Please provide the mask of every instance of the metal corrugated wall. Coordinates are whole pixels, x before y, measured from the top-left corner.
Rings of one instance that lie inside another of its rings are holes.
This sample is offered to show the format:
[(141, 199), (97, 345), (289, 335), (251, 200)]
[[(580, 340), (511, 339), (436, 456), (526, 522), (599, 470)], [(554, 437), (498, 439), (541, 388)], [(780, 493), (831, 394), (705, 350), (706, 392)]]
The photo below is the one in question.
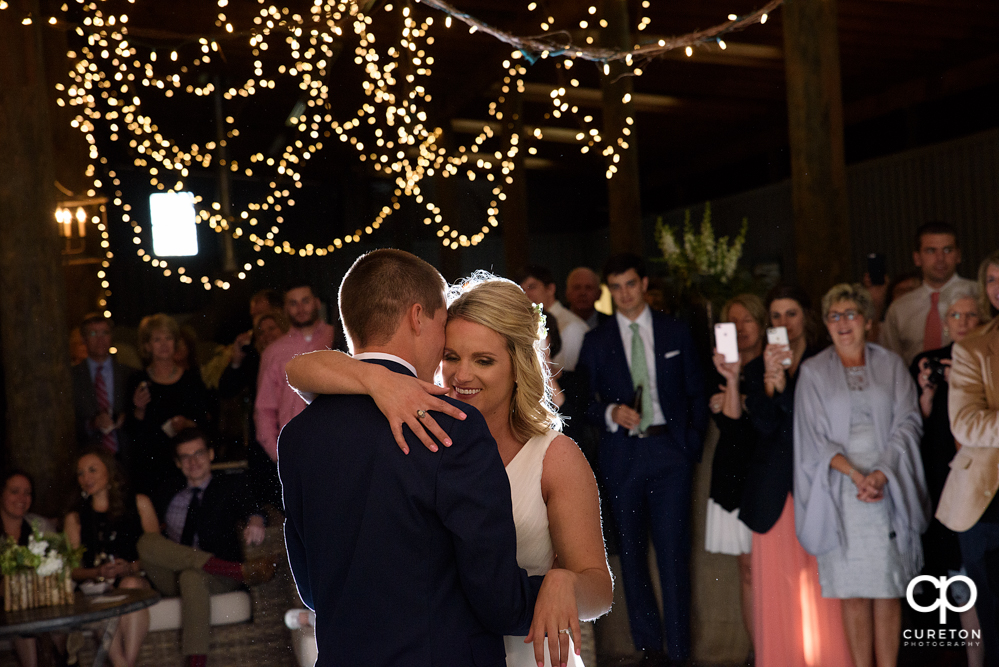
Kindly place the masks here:
[(967, 138), (895, 155), (851, 166), (848, 171), (851, 223), (858, 269), (866, 252), (884, 252), (887, 256), (889, 274), (912, 270), (913, 231), (922, 223), (931, 220), (943, 220), (955, 226), (959, 233), (964, 261), (960, 272), (971, 278), (976, 272), (978, 263), (990, 252), (999, 247), (999, 129)]
[[(888, 272), (893, 275), (913, 269), (911, 254), (913, 233), (920, 224), (932, 220), (944, 220), (955, 226), (960, 236), (964, 261), (959, 273), (968, 277), (974, 277), (979, 262), (989, 253), (999, 247), (999, 129), (965, 138), (852, 165), (847, 170), (850, 214), (856, 276), (863, 274), (867, 252), (881, 252), (886, 255)], [(779, 260), (787, 276), (792, 277), (794, 270), (790, 180), (777, 184), (712, 201), (713, 220), (718, 234), (735, 234), (743, 216), (750, 218), (750, 232), (744, 254), (746, 262), (751, 264)], [(663, 214), (664, 222), (675, 225), (682, 224), (685, 209), (679, 208)], [(653, 217), (646, 220), (647, 255), (659, 254), (652, 240)], [(698, 223), (704, 207), (691, 206), (692, 221)]]

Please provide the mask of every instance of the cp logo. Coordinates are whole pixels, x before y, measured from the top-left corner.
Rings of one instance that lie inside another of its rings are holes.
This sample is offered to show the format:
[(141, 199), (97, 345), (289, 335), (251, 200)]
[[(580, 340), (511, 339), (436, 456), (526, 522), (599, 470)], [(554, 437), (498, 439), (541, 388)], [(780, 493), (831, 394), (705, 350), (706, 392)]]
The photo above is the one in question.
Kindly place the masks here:
[[(971, 609), (977, 600), (977, 590), (973, 581), (965, 575), (959, 575), (949, 578), (944, 576), (934, 577), (927, 575), (920, 575), (911, 580), (907, 588), (906, 598), (910, 607), (919, 612), (930, 612), (939, 608), (940, 625), (946, 624), (947, 609), (959, 613)], [(915, 586), (923, 580), (938, 588), (940, 592), (939, 598), (928, 606), (920, 606), (915, 602), (913, 594)], [(958, 607), (953, 607), (947, 597), (947, 590), (954, 581), (963, 581), (970, 589), (971, 593), (969, 601), (965, 605)]]

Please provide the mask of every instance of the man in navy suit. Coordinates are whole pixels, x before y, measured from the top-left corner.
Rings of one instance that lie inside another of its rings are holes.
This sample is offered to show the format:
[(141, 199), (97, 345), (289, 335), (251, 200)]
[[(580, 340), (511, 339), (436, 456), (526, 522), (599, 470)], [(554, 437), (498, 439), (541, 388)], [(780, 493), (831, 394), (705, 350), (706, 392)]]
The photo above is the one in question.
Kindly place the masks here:
[[(579, 362), (589, 381), (590, 399), (587, 417), (602, 430), (598, 463), (617, 530), (626, 600), (634, 645), (645, 653), (645, 662), (656, 665), (687, 661), (690, 654), (690, 584), (689, 569), (690, 535), (689, 521), (693, 465), (700, 460), (707, 421), (707, 407), (702, 377), (689, 329), (673, 318), (651, 310), (644, 298), (648, 283), (642, 259), (629, 253), (610, 257), (603, 274), (616, 308), (616, 315), (586, 335)], [(661, 583), (665, 619), (660, 620), (646, 558), (649, 533), (655, 548)], [(663, 623), (668, 657), (663, 653)]]
[[(398, 449), (389, 425), (370, 397), (359, 395), (320, 396), (284, 427), (277, 446), (286, 513), (285, 535), (290, 562), (302, 600), (316, 612), (317, 665), (505, 666), (502, 634), (527, 635), (543, 578), (529, 577), (516, 563), (516, 539), (509, 483), (495, 443), (482, 416), (472, 407), (460, 404), (468, 418), (462, 421), (437, 412), (433, 416), (454, 444), (435, 453), (422, 446), (410, 430), (405, 433), (411, 449), (407, 457)], [(340, 287), (340, 315), (355, 358), (431, 382), (443, 352), (446, 318), (443, 277), (432, 267), (409, 253), (385, 248), (360, 257), (348, 271)]]
[(123, 427), (126, 412), (132, 409), (132, 397), (125, 393), (133, 370), (119, 363), (111, 353), (114, 322), (99, 312), (86, 315), (79, 328), (87, 350), (87, 358), (72, 368), (73, 391), (77, 442), (81, 449), (99, 444), (113, 452), (131, 474), (132, 462), (130, 441), (127, 430)]

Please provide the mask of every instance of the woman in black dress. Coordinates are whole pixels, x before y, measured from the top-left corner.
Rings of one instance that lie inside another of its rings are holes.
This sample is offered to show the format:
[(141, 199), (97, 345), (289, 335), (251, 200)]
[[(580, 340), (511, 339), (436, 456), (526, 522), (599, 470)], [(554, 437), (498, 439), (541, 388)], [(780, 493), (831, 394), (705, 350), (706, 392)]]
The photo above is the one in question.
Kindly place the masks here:
[(185, 370), (175, 361), (176, 341), (180, 335), (179, 327), (173, 318), (163, 313), (144, 317), (139, 326), (139, 350), (146, 368), (133, 375), (132, 390), (134, 409), (130, 415), (129, 424), (133, 434), (133, 452), (127, 457), (129, 470), (137, 490), (146, 493), (153, 492), (167, 479), (180, 473), (174, 464), (170, 440), (174, 434), (190, 426), (207, 427), (207, 391), (196, 369)]
[[(138, 539), (145, 532), (159, 533), (159, 524), (153, 505), (147, 496), (130, 494), (125, 488), (123, 479), (115, 459), (106, 449), (96, 447), (86, 451), (77, 461), (77, 478), (82, 492), (81, 497), (65, 517), (65, 531), (71, 544), (75, 547), (82, 545), (86, 548), (80, 567), (73, 570), (72, 575), (76, 581), (94, 580), (116, 582), (118, 588), (149, 588), (149, 583), (141, 575), (141, 566), (136, 548)], [(112, 642), (110, 657), (114, 667), (134, 667), (149, 626), (149, 610), (144, 609), (123, 616)]]

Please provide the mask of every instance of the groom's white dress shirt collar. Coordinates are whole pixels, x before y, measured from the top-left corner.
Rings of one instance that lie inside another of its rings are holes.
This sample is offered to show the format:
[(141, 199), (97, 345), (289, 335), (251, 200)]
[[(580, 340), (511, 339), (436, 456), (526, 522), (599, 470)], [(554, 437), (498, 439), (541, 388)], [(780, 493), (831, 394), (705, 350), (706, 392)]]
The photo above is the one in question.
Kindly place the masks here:
[(417, 376), (417, 372), (414, 366), (409, 362), (397, 356), (391, 354), (378, 352), (366, 352), (353, 355), (353, 358), (357, 360), (385, 360), (394, 362), (402, 365), (412, 372), (413, 376)]

